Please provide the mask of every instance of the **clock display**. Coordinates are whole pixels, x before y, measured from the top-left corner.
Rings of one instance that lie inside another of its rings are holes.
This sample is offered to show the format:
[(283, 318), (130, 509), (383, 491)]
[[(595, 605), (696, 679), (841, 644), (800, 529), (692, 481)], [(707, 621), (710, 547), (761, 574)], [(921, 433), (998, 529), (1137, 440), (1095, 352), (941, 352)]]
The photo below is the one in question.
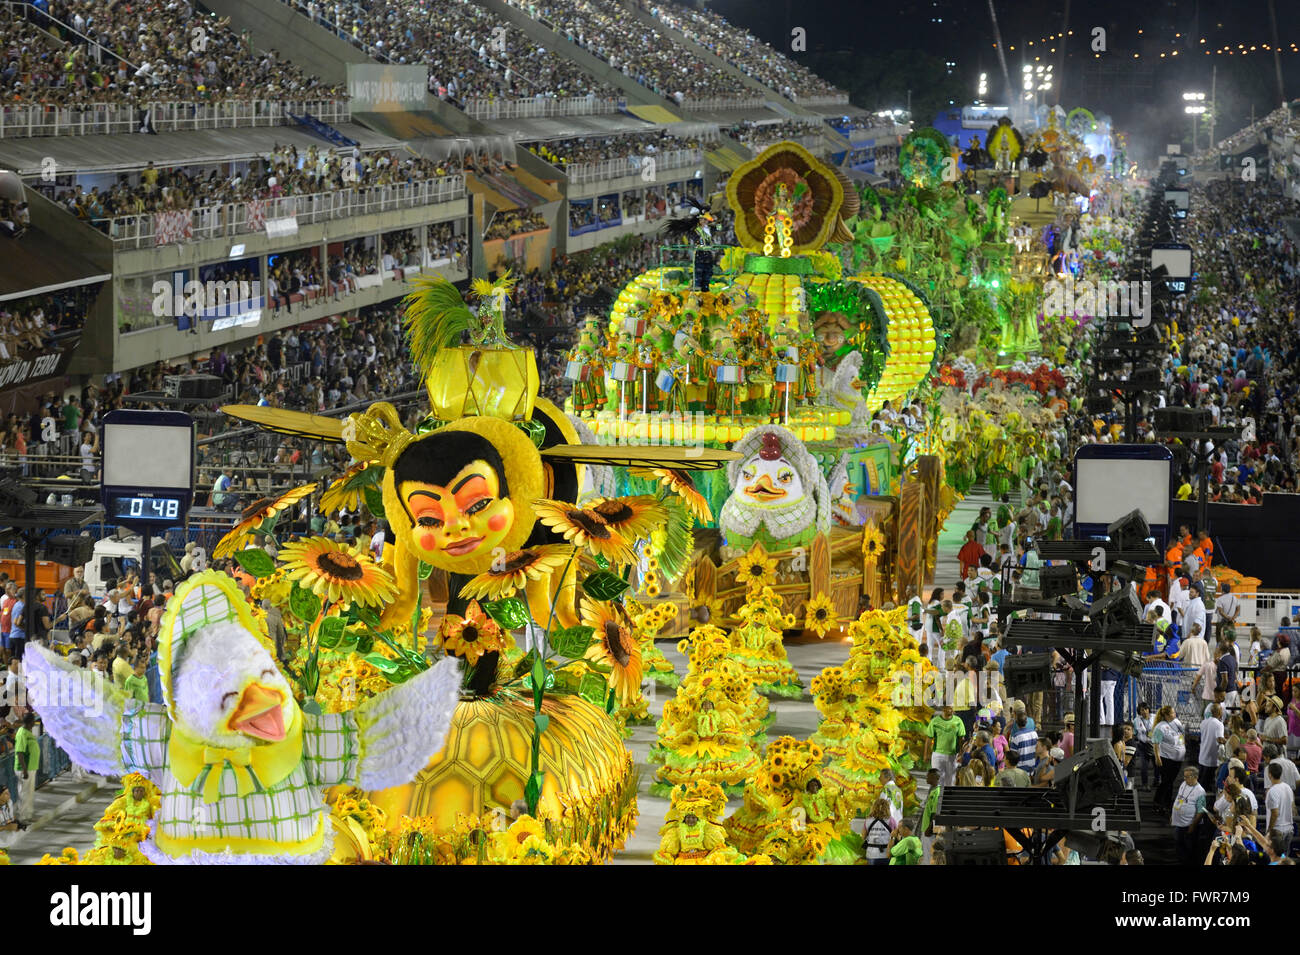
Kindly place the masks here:
[(149, 521), (179, 521), (181, 512), (181, 503), (177, 498), (157, 497), (140, 497), (119, 497), (114, 499), (111, 514), (113, 518)]

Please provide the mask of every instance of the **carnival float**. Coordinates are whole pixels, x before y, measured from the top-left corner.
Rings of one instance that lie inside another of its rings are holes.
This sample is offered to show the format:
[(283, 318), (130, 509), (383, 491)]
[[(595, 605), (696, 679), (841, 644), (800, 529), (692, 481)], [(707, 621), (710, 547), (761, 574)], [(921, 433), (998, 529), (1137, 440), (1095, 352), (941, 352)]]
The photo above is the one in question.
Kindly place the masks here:
[[(227, 414), (267, 429), (345, 445), (354, 463), (328, 485), (308, 484), (251, 506), (213, 552), (233, 569), (194, 574), (177, 589), (159, 630), (163, 703), (142, 704), (36, 647), (31, 660), (49, 694), (35, 700), (49, 731), (81, 766), (123, 778), (122, 792), (100, 823), (93, 858), (48, 857), (50, 863), (570, 864), (607, 862), (636, 826), (638, 771), (623, 741), (634, 725), (655, 723), (653, 791), (671, 800), (655, 861), (664, 864), (852, 863), (860, 854), (850, 823), (881, 796), (914, 805), (911, 776), (926, 715), (897, 677), (927, 667), (898, 610), (863, 609), (901, 603), (933, 573), (937, 534), (958, 496), (980, 480), (1010, 487), (1028, 458), (1052, 454), (1045, 436), (1063, 404), (1064, 373), (1043, 359), (1037, 301), (1053, 250), (1016, 215), (1027, 178), (1064, 197), (1104, 174), (1079, 162), (1083, 118), (1052, 115), (1029, 137), (1003, 123), (971, 159), (988, 165), (978, 192), (944, 176), (951, 149), (937, 130), (917, 130), (903, 145), (904, 187), (896, 193), (857, 187), (795, 143), (778, 143), (735, 170), (727, 185), (738, 245), (714, 246), (706, 222), (677, 232), (659, 264), (626, 284), (607, 315), (588, 317), (566, 367), (572, 393), (562, 408), (539, 396), (536, 358), (505, 334), (511, 277), (475, 281), (470, 302), (450, 282), (418, 279), (405, 308), (410, 355), (426, 379), (430, 414), (411, 428), (383, 401), (342, 421), (263, 407), (227, 406)], [(810, 682), (820, 724), (810, 740), (767, 739), (772, 703), (806, 692), (784, 649), (790, 635), (849, 641), (849, 656)], [(280, 540), (284, 516), (314, 494), (322, 511), (365, 509), (392, 528), (381, 557), (323, 536)], [(277, 666), (265, 619), (272, 610), (284, 621), (293, 656)], [(689, 665), (680, 676), (655, 642), (676, 639)], [(656, 722), (644, 687), (675, 689)], [(59, 700), (95, 698), (93, 720)], [(1086, 235), (1085, 253), (1107, 239)]]

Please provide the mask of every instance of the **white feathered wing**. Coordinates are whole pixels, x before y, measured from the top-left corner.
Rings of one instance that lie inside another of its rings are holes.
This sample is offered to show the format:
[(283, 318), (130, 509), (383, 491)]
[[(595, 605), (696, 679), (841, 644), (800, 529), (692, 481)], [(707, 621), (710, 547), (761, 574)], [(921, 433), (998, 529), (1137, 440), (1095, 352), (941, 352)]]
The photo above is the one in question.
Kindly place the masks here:
[(76, 667), (58, 655), (38, 645), (28, 644), (23, 660), (28, 696), (50, 735), (76, 764), (101, 775), (120, 775), (125, 771), (121, 750), (121, 730), (124, 708), (128, 698), (123, 691), (93, 671)]
[(447, 657), (426, 671), (359, 705), (355, 711), (360, 740), (359, 784), (367, 791), (389, 788), (409, 782), (443, 746), (458, 701), (462, 679), (457, 658)]

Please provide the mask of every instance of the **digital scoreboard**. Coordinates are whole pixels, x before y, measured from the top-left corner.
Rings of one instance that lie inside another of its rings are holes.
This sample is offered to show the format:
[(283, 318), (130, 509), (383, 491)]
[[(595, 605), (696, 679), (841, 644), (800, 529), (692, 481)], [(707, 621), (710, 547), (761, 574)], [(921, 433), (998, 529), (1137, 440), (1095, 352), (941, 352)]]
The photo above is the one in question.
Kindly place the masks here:
[(192, 417), (185, 412), (124, 410), (109, 412), (104, 419), (101, 436), (103, 454), (102, 501), (109, 521), (141, 532), (158, 531), (184, 524), (193, 499), (194, 469), (194, 426)]

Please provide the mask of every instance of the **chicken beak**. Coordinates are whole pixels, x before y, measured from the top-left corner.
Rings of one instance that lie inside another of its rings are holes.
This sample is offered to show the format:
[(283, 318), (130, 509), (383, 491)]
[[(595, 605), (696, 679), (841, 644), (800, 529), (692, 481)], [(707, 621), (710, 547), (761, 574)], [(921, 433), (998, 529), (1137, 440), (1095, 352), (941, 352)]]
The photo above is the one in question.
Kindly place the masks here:
[(253, 681), (245, 687), (227, 723), (231, 730), (271, 742), (277, 742), (284, 739), (286, 733), (282, 708), (285, 699), (282, 691)]
[(786, 491), (773, 485), (770, 475), (762, 474), (755, 483), (748, 486), (744, 489), (746, 494), (758, 500), (774, 500), (786, 496)]

